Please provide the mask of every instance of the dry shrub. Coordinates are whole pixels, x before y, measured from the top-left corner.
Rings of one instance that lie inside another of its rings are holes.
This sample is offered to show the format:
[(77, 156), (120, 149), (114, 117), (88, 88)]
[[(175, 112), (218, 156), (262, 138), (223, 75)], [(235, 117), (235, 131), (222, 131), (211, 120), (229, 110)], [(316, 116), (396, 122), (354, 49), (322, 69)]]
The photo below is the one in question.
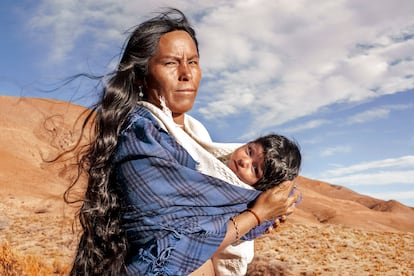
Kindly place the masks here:
[(67, 270), (59, 261), (55, 260), (52, 265), (48, 265), (42, 260), (41, 256), (27, 255), (20, 254), (13, 250), (7, 243), (3, 243), (0, 248), (0, 275), (6, 276), (28, 275), (32, 276), (49, 275), (63, 275), (67, 274)]
[(264, 258), (260, 257), (262, 256), (259, 256), (255, 257), (254, 261), (248, 268), (247, 274), (245, 275), (252, 276), (282, 276), (291, 273), (291, 269), (287, 264), (282, 261), (274, 259)]

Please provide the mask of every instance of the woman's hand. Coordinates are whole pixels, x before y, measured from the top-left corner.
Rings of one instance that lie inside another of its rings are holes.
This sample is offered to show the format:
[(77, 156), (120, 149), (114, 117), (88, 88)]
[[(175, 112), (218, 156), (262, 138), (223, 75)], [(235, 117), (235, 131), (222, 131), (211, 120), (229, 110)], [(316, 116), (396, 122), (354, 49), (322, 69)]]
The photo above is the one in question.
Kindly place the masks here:
[[(285, 181), (277, 186), (262, 193), (256, 200), (251, 208), (260, 218), (261, 222), (268, 220), (274, 219), (282, 216), (292, 214), (295, 208), (295, 204), (300, 200), (300, 191), (294, 188), (294, 181)], [(292, 194), (289, 196), (290, 192)]]
[[(284, 218), (283, 216), (290, 214), (294, 211), (295, 205), (300, 199), (300, 191), (294, 188), (294, 184), (293, 181), (285, 181), (278, 186), (261, 193), (261, 194), (256, 200), (250, 209), (253, 210), (254, 215), (250, 212), (244, 212), (232, 218), (232, 219), (228, 224), (226, 235), (223, 241), (217, 251), (218, 252), (222, 250), (227, 246), (240, 238), (253, 228), (257, 226), (259, 221), (262, 222), (273, 219)], [(259, 218), (259, 220), (256, 219), (256, 214)]]

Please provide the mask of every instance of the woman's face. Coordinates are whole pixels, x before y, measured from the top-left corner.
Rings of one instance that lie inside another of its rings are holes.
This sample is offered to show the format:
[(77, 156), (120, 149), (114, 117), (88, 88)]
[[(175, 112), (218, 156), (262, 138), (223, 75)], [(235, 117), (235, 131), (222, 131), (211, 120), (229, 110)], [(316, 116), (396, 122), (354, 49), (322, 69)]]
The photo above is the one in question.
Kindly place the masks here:
[(148, 101), (160, 107), (159, 97), (163, 97), (167, 106), (173, 114), (174, 118), (181, 115), (190, 110), (193, 106), (197, 93), (202, 74), (199, 65), (199, 57), (195, 43), (189, 34), (184, 31), (172, 31), (161, 36), (158, 45), (156, 54), (150, 58), (148, 66), (148, 75), (146, 81), (146, 90)]
[(231, 170), (235, 173), (240, 180), (247, 184), (252, 185), (256, 184), (263, 176), (263, 162), (264, 164), (263, 148), (261, 144), (255, 143), (249, 143), (242, 146), (237, 149), (231, 154), (230, 159), (228, 165)]

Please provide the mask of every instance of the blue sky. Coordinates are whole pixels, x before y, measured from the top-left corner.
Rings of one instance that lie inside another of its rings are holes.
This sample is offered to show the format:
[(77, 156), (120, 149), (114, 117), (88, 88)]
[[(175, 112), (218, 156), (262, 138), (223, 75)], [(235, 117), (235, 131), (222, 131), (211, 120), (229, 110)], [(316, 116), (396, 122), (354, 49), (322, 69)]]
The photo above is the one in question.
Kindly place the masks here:
[(55, 98), (87, 106), (96, 100), (91, 81), (84, 80), (59, 88), (62, 80), (76, 73), (105, 74), (114, 68), (128, 29), (162, 7), (173, 6), (182, 9), (194, 24), (200, 44), (201, 60), (204, 75), (196, 105), (190, 113), (204, 123), (215, 140), (223, 142), (244, 142), (262, 134), (276, 132), (297, 140), (301, 146), (303, 157), (302, 175), (347, 187), (357, 192), (386, 200), (393, 199), (414, 207), (414, 2), (410, 0), (291, 1), (243, 0), (196, 1), (192, 0), (142, 1), (69, 0), (9, 1), (0, 2), (0, 27), (1, 37), (0, 95)]

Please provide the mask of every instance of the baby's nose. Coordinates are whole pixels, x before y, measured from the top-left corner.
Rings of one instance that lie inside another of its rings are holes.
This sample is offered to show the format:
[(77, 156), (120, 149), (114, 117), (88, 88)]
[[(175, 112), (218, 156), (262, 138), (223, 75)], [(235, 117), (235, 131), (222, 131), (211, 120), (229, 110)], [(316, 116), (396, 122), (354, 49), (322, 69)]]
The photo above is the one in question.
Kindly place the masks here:
[(248, 160), (244, 158), (240, 158), (238, 162), (239, 166), (243, 167), (247, 167), (249, 164), (249, 160)]

